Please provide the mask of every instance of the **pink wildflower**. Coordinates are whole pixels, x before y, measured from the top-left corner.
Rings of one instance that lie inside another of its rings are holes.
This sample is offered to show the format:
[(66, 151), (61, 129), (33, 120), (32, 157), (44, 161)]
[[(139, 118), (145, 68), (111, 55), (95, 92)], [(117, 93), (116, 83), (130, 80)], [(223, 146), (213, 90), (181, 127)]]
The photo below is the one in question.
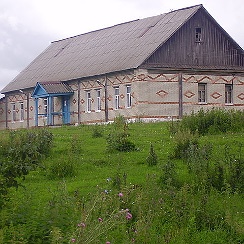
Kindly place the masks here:
[(83, 223), (79, 223), (78, 226), (78, 227), (82, 227), (85, 228), (86, 226), (86, 224), (82, 222)]
[(71, 242), (75, 243), (73, 242), (76, 242), (76, 239), (73, 238), (72, 237)]
[(103, 219), (99, 217), (98, 220), (99, 222), (103, 222)]
[(127, 212), (126, 215), (126, 219), (129, 220), (132, 218), (132, 214), (129, 212)]
[(123, 197), (123, 193), (121, 191), (118, 195), (119, 197)]
[(108, 240), (106, 243), (107, 244), (111, 244)]

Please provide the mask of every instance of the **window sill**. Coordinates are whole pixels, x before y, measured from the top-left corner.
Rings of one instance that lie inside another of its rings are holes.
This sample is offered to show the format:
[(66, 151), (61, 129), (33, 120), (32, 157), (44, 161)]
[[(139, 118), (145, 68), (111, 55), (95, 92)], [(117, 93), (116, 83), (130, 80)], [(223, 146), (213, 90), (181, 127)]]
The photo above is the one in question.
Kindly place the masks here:
[(225, 106), (234, 106), (234, 104), (232, 103), (225, 103)]
[(205, 102), (198, 102), (199, 105), (207, 105), (209, 103)]

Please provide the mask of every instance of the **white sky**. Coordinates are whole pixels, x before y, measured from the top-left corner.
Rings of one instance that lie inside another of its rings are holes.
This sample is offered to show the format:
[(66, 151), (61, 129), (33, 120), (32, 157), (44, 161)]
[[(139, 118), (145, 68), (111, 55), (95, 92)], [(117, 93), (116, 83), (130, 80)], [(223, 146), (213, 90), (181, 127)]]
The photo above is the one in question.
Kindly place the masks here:
[(156, 15), (180, 8), (188, 7), (193, 5), (202, 4), (215, 19), (232, 37), (243, 49), (244, 47), (244, 29), (241, 24), (244, 24), (244, 0), (167, 0), (70, 0), (0, 0), (0, 90), (6, 85), (53, 41), (99, 29), (128, 21), (134, 20)]

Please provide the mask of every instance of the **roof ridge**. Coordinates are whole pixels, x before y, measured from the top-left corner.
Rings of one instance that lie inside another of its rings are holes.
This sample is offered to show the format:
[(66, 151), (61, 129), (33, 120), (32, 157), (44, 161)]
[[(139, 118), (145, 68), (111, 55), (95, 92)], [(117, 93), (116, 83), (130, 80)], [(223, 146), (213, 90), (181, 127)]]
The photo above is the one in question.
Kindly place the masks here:
[(150, 16), (139, 19), (132, 20), (116, 24), (115, 24), (111, 26), (106, 27), (95, 30), (90, 31), (76, 35), (64, 38), (54, 41), (50, 42), (52, 43), (55, 43), (70, 39), (74, 38), (88, 34), (96, 32), (103, 30), (109, 29), (114, 27), (130, 23), (138, 21), (145, 19), (159, 16), (169, 14), (171, 13), (180, 11), (193, 8), (199, 6), (199, 7), (203, 7), (202, 3), (197, 5), (194, 5), (192, 6), (179, 9), (173, 10), (169, 12), (158, 14), (159, 15)]
[(180, 11), (189, 9), (197, 7), (201, 8), (199, 7), (203, 7), (203, 4), (196, 4), (198, 5), (188, 6), (190, 7), (185, 7), (180, 9), (176, 9), (166, 13), (164, 14), (167, 14)]

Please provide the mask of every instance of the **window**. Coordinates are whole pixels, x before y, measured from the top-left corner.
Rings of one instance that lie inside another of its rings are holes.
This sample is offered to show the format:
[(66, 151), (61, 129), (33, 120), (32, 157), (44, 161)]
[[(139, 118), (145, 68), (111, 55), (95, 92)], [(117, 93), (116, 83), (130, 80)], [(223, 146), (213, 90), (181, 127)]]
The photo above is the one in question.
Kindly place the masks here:
[(201, 42), (202, 40), (202, 29), (198, 27), (199, 28), (195, 28), (195, 42)]
[(24, 121), (24, 105), (22, 101), (20, 104), (20, 121)]
[(225, 87), (225, 103), (228, 104), (232, 104), (233, 102), (233, 91), (232, 93), (233, 89), (233, 85), (231, 84), (226, 84)]
[(198, 86), (198, 102), (201, 103), (206, 103), (206, 88), (207, 84), (203, 83), (199, 83)]
[(86, 93), (86, 97), (87, 99), (86, 98), (87, 102), (87, 112), (91, 112), (91, 91), (87, 91)]
[(127, 85), (126, 88), (126, 92), (127, 104), (127, 108), (130, 108), (132, 104), (131, 91), (131, 85)]
[(114, 92), (115, 96), (114, 98), (115, 102), (115, 109), (119, 109), (119, 87), (115, 87), (114, 89), (115, 93)]
[(96, 107), (96, 111), (101, 111), (101, 91), (102, 90), (98, 89), (95, 91), (97, 92)]
[(13, 122), (16, 121), (16, 106), (14, 102), (12, 105), (12, 120)]
[(46, 98), (44, 99), (43, 100), (44, 108), (43, 109), (44, 111), (43, 112), (45, 117), (47, 117), (48, 111), (48, 99)]

